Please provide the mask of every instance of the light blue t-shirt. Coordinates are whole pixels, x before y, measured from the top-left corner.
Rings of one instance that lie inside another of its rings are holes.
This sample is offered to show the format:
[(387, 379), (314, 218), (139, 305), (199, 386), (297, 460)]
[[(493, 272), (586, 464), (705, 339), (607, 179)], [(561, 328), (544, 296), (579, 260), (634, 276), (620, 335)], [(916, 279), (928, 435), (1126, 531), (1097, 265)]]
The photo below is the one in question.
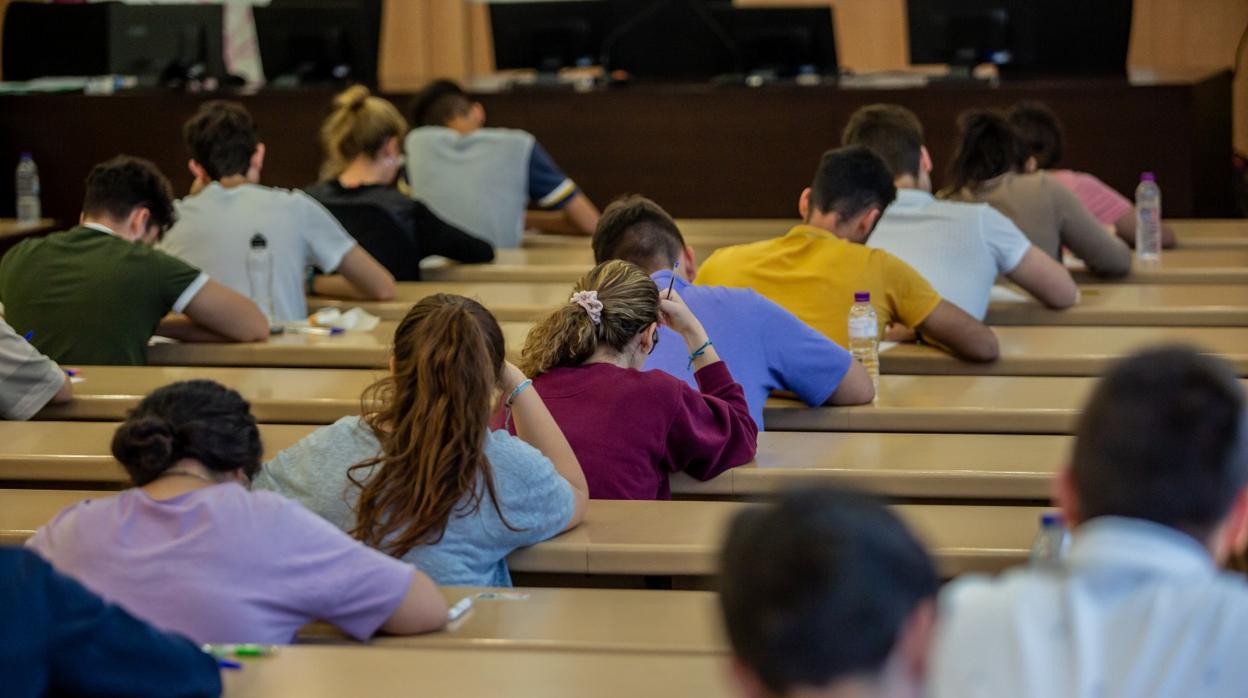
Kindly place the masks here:
[[(518, 438), (501, 431), (488, 432), (484, 452), (491, 465), (499, 505), (510, 528), (499, 517), (487, 493), (483, 492), (478, 510), (465, 514), (459, 506), (448, 522), (442, 539), (437, 544), (418, 546), (402, 557), (441, 585), (464, 586), (511, 586), (506, 557), (514, 550), (548, 539), (566, 528), (575, 510), (572, 487), (541, 452)], [(272, 490), (296, 500), (345, 531), (355, 526), (354, 504), (360, 490), (349, 482), (347, 472), (351, 466), (377, 456), (381, 446), (370, 428), (358, 417), (346, 417), (318, 430), (278, 454), (255, 478), (252, 489)], [(357, 471), (357, 479), (366, 480), (369, 472)]]
[[(674, 288), (702, 324), (718, 353), (744, 391), (751, 415), (759, 429), (763, 430), (763, 408), (772, 390), (790, 390), (809, 406), (823, 405), (836, 390), (853, 361), (851, 354), (785, 309), (751, 289), (691, 285), (677, 277)], [(646, 362), (645, 368), (661, 370), (697, 387), (688, 359), (688, 348), (681, 336), (662, 326), (658, 346)], [(665, 270), (651, 274), (661, 293), (666, 290), (673, 272)]]

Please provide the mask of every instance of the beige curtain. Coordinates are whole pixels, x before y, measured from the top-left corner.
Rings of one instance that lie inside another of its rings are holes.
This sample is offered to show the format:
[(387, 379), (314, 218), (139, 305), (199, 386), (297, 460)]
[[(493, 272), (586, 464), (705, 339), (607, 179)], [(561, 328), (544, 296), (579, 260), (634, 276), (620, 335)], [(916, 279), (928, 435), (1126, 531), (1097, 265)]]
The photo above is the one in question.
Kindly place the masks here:
[(415, 90), (431, 79), (442, 77), (463, 80), (493, 71), (494, 62), (488, 16), (488, 5), (462, 0), (385, 0), (383, 6), (382, 28), (379, 63), (379, 80), (382, 90), (390, 92)]

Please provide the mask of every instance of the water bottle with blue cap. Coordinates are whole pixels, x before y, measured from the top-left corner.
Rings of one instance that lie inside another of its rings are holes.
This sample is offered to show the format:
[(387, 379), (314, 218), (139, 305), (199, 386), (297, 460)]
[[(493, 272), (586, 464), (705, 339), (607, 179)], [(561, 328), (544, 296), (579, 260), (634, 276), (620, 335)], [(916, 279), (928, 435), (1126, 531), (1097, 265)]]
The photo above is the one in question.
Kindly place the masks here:
[(1040, 530), (1033, 543), (1030, 554), (1030, 564), (1034, 567), (1057, 567), (1065, 557), (1070, 546), (1070, 533), (1062, 516), (1056, 513), (1045, 513), (1040, 516)]

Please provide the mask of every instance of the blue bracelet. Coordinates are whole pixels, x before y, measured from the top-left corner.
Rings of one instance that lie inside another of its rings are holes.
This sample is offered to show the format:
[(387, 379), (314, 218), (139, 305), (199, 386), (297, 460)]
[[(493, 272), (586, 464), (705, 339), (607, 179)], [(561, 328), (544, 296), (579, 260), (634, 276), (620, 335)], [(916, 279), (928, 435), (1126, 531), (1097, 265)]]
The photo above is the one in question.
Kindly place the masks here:
[(510, 408), (517, 397), (525, 390), (530, 387), (534, 382), (530, 379), (526, 379), (519, 384), (510, 394), (505, 403), (506, 407)]
[(709, 338), (704, 344), (690, 354), (687, 370), (690, 370), (697, 359), (705, 355), (706, 350), (712, 346), (714, 346)]

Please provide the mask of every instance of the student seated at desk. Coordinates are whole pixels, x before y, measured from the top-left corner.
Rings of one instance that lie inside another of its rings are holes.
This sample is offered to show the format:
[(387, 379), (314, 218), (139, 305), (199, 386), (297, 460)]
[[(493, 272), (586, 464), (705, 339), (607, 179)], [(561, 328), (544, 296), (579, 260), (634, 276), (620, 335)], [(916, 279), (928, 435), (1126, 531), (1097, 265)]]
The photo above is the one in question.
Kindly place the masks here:
[(223, 689), (216, 660), (185, 638), (161, 632), (117, 606), (105, 602), (72, 579), (60, 574), (33, 552), (17, 548), (0, 548), (0, 677), (6, 698), (40, 698), (44, 696), (116, 696), (164, 698), (218, 697)]
[(54, 360), (69, 364), (145, 365), (148, 341), (155, 334), (189, 342), (251, 342), (267, 340), (269, 329), (265, 317), (250, 300), (226, 287), (191, 265), (151, 247), (175, 219), (169, 182), (151, 162), (122, 155), (95, 167), (88, 176), (80, 225), (67, 231), (21, 242), (0, 259), (0, 302), (4, 305), (6, 320), (19, 334), (28, 335), (33, 346)]
[[(385, 245), (374, 245), (371, 253), (400, 281), (420, 281), (419, 262), (425, 257), (436, 255), (464, 263), (484, 263), (494, 260), (494, 250), (488, 242), (467, 233), (437, 217), (426, 205), (403, 194), (393, 186), (402, 163), (401, 140), (408, 130), (406, 121), (388, 100), (372, 96), (364, 85), (355, 85), (338, 95), (334, 102), (334, 111), (322, 127), (321, 138), (327, 156), (321, 173), (322, 181), (305, 189), (341, 221), (351, 235), (369, 248), (369, 240), (389, 233), (396, 239)], [(371, 207), (393, 222), (387, 229), (357, 229), (360, 224), (374, 225), (372, 221), (351, 214), (360, 207)]]
[[(1059, 118), (1044, 103), (1036, 101), (1024, 101), (1013, 106), (1008, 115), (1009, 121), (1018, 131), (1028, 148), (1033, 161), (1027, 169), (1041, 169), (1070, 190), (1101, 224), (1109, 227), (1131, 247), (1135, 247), (1136, 218), (1133, 202), (1092, 174), (1059, 168), (1064, 152), (1064, 134)], [(1173, 229), (1162, 223), (1162, 246), (1168, 248), (1174, 247), (1176, 239)]]
[(266, 152), (248, 111), (239, 103), (216, 100), (204, 103), (184, 127), (184, 136), (191, 154), (189, 168), (194, 177), (191, 194), (177, 202), (178, 219), (163, 240), (161, 249), (201, 268), (237, 292), (256, 298), (248, 272), (247, 261), (254, 236), (263, 235), (272, 263), (271, 285), (272, 321), (278, 323), (307, 319), (306, 295), (310, 266), (338, 276), (320, 281), (317, 291), (366, 300), (391, 300), (397, 291), (391, 274), (358, 245), (327, 210), (304, 192), (261, 186), (259, 182)]
[[(521, 366), (540, 392), (583, 466), (591, 497), (598, 499), (671, 499), (669, 473), (683, 471), (698, 479), (709, 480), (722, 472), (750, 461), (755, 455), (758, 431), (741, 386), (737, 384), (698, 320), (675, 292), (661, 296), (653, 280), (632, 264), (617, 260), (598, 265), (576, 284), (569, 302), (535, 325), (526, 339)], [(640, 371), (659, 339), (659, 323), (669, 326), (684, 342), (687, 368), (693, 370), (699, 391), (663, 371)]]
[(1243, 696), (1248, 682), (1248, 584), (1241, 574), (1217, 570), (1230, 553), (1242, 551), (1248, 536), (1248, 426), (1244, 390), (1230, 364), (1186, 347), (1164, 347), (1141, 352), (1117, 365), (1099, 384), (1081, 415), (1069, 466), (1057, 476), (1055, 494), (1066, 521), (1075, 527), (1067, 555), (1048, 566), (1017, 569), (995, 579), (964, 575), (945, 588), (941, 601), (942, 617), (928, 694), (934, 698), (1014, 697), (1193, 696), (1208, 698)]
[[(253, 486), (290, 496), (364, 542), (416, 566), (442, 585), (511, 586), (506, 557), (517, 548), (535, 544), (576, 526), (584, 517), (589, 492), (579, 462), (530, 381), (505, 359), (504, 335), (492, 315), (475, 300), (441, 293), (424, 299), (412, 308), (396, 330), (391, 375), (372, 387), (364, 402), (377, 408), (363, 417), (347, 417), (302, 439), (265, 465)], [(510, 405), (516, 436), (487, 428), (499, 390)]]
[[(649, 274), (660, 290), (672, 287), (703, 325), (719, 353), (744, 391), (755, 423), (763, 430), (763, 407), (772, 390), (792, 391), (809, 406), (869, 403), (875, 397), (870, 374), (842, 348), (775, 303), (752, 290), (691, 285), (697, 274), (695, 252), (686, 243), (674, 220), (654, 202), (639, 195), (617, 200), (605, 208), (592, 241), (596, 263), (617, 259), (630, 262)], [(697, 388), (681, 338), (668, 328), (659, 327), (660, 342), (645, 362), (645, 369), (659, 369)]]
[(1061, 261), (1061, 248), (1065, 246), (1082, 259), (1093, 274), (1108, 278), (1122, 277), (1130, 272), (1133, 251), (1120, 239), (1108, 232), (1071, 191), (1045, 172), (1027, 172), (1028, 152), (1022, 138), (1003, 116), (990, 111), (971, 111), (959, 118), (961, 138), (950, 169), (949, 199), (989, 203), (1012, 219), (1033, 243), (1054, 259)]
[(901, 106), (878, 104), (860, 108), (851, 117), (842, 135), (842, 145), (864, 145), (880, 155), (891, 171), (898, 190), (897, 199), (886, 208), (867, 244), (894, 254), (924, 276), (941, 296), (982, 322), (987, 312), (990, 292), (998, 276), (1007, 277), (1049, 308), (1068, 308), (1076, 302), (1079, 289), (1066, 268), (1030, 242), (1026, 235), (1007, 217), (989, 205), (938, 200), (931, 193), (932, 160), (924, 144), (922, 126), (914, 114)]
[(848, 347), (848, 314), (857, 292), (868, 292), (882, 331), (891, 324), (919, 332), (924, 339), (944, 347), (962, 359), (985, 362), (997, 359), (998, 346), (995, 334), (981, 322), (946, 300), (913, 268), (890, 253), (865, 246), (882, 212), (897, 196), (892, 174), (879, 156), (864, 146), (849, 146), (824, 153), (811, 186), (802, 191), (798, 208), (804, 222), (779, 238), (718, 249), (702, 265), (697, 280), (702, 285), (752, 288), (773, 300), (840, 345)]
[(262, 447), (256, 423), (241, 395), (211, 381), (198, 380), (171, 384), (148, 395), (117, 430), (112, 443), (112, 454), (125, 468), (136, 486), (119, 494), (86, 500), (69, 507), (36, 532), (27, 544), (59, 570), (81, 581), (86, 587), (162, 629), (178, 632), (200, 643), (290, 643), (301, 626), (316, 619), (331, 622), (356, 639), (365, 640), (378, 631), (404, 635), (437, 629), (447, 621), (445, 600), (426, 574), (365, 546), (289, 499), (267, 492), (248, 492), (246, 485), (259, 469)]
[(788, 492), (775, 504), (745, 511), (732, 522), (721, 556), (719, 588), (726, 629), (733, 651), (732, 673), (741, 698), (851, 698), (918, 698), (922, 693), (935, 626), (938, 576), (925, 550), (893, 512), (865, 495), (826, 489)]
[(4, 320), (0, 318), (0, 418), (11, 420), (28, 420), (48, 404), (59, 404), (69, 402), (72, 398), (72, 382), (70, 376), (53, 361), (40, 353), (24, 338), (18, 335)]
[(519, 247), (526, 224), (526, 208), (531, 201), (551, 214), (533, 216), (532, 226), (556, 233), (591, 235), (600, 214), (594, 205), (560, 169), (530, 133), (520, 130), (485, 127), (485, 111), (481, 104), (472, 100), (457, 83), (440, 79), (427, 86), (413, 101), (411, 120), (413, 127), (405, 142), (407, 176), (413, 197), (426, 203), (437, 215), (501, 248)]

